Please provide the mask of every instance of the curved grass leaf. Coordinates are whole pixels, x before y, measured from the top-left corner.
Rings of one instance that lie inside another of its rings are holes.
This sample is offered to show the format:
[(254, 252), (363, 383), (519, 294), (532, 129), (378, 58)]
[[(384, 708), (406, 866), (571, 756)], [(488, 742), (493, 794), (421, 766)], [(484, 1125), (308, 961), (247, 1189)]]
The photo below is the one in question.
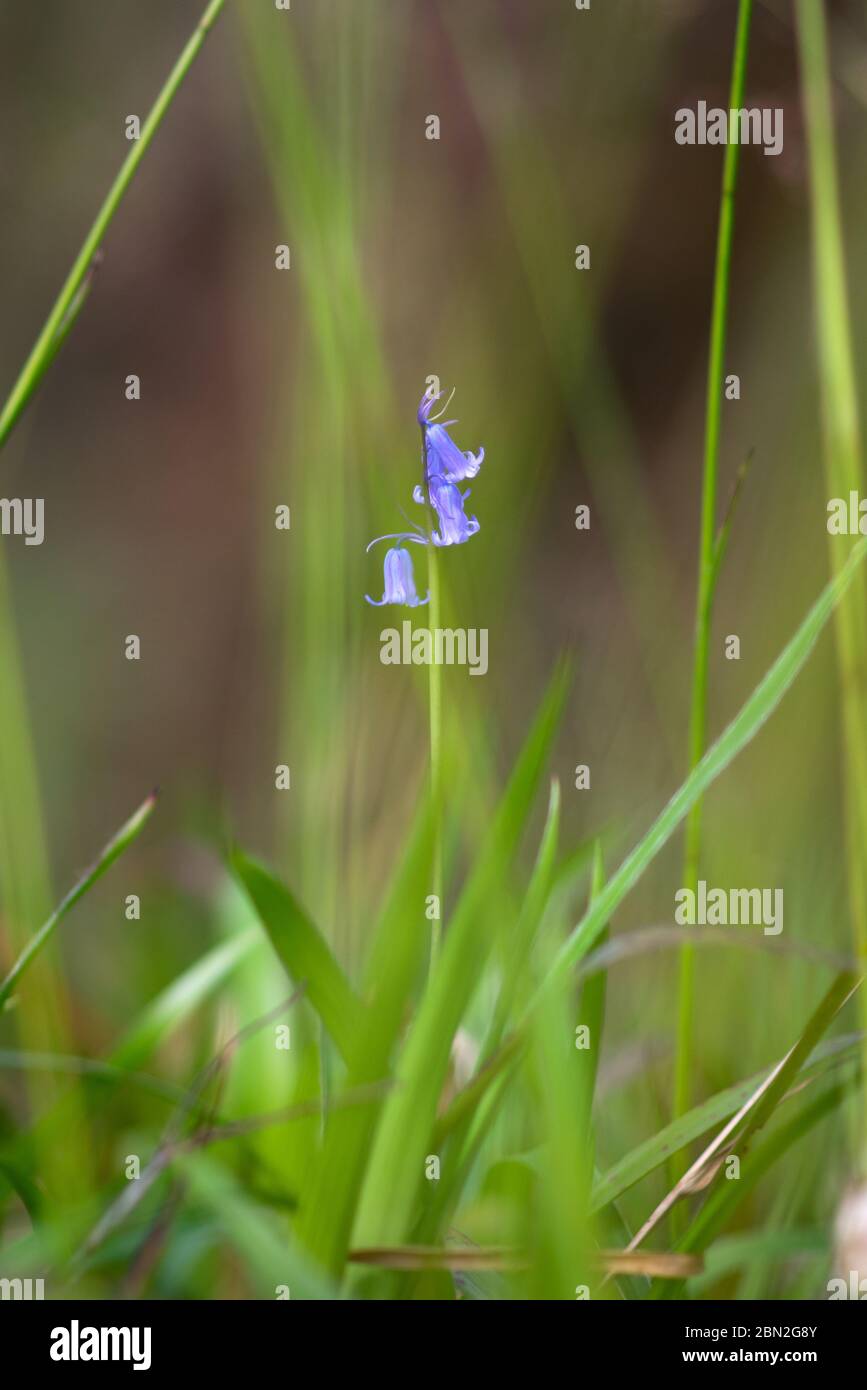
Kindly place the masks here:
[(168, 1034), (218, 988), (253, 949), (263, 944), (258, 929), (253, 929), (211, 949), (173, 981), (148, 1004), (112, 1051), (109, 1060), (115, 1067), (132, 1069), (139, 1066), (162, 1042)]
[(550, 983), (569, 973), (599, 938), (611, 916), (685, 818), (691, 808), (749, 742), (771, 716), (805, 664), (836, 607), (852, 583), (867, 554), (867, 536), (855, 543), (845, 564), (829, 582), (785, 648), (739, 712), (679, 788), (640, 842), (635, 846), (592, 903), (559, 952), (549, 976), (535, 995), (530, 1007), (540, 1004)]
[[(406, 1006), (426, 953), (426, 935), (422, 928), (422, 907), (430, 887), (434, 848), (434, 810), (428, 801), (420, 811), (403, 860), (383, 910), (370, 952), (366, 975), (369, 1010), (366, 1026), (360, 1033), (346, 1079), (347, 1090), (386, 1078)], [(333, 1112), (310, 1189), (306, 1195), (298, 1226), (298, 1238), (322, 1268), (338, 1277), (344, 1265), (359, 1193), (380, 1107)]]
[(138, 836), (152, 813), (156, 800), (156, 793), (149, 796), (122, 827), (104, 849), (93, 865), (79, 880), (24, 949), (0, 986), (0, 1009), (4, 1005), (28, 967), (47, 943), (61, 921)]
[(560, 668), (553, 678), (520, 755), (469, 880), (463, 890), (450, 923), (436, 969), (414, 1021), (397, 1069), (397, 1084), (384, 1109), (360, 1202), (354, 1241), (363, 1246), (402, 1243), (408, 1232), (424, 1161), (449, 1060), (452, 1040), (479, 978), (493, 940), (486, 902), (508, 873), (539, 784), (564, 703), (568, 678), (565, 668)]
[(232, 855), (232, 866), (249, 897), (279, 959), (293, 982), (306, 987), (306, 994), (345, 1060), (349, 1060), (364, 1021), (365, 1009), (319, 931), (289, 890), (265, 868), (239, 851)]

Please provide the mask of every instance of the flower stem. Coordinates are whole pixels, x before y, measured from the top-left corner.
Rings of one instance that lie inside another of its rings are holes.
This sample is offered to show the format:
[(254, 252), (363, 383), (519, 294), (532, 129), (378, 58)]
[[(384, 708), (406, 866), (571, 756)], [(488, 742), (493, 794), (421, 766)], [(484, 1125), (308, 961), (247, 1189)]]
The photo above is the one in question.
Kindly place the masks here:
[[(443, 905), (442, 787), (442, 669), (432, 658), (429, 667), (429, 726), (430, 748), (430, 787), (434, 813), (433, 891), (436, 897), (438, 914), (432, 923), (429, 965), (429, 974), (433, 973), (441, 944)], [(440, 624), (440, 589), (437, 551), (432, 545), (429, 554), (429, 578), (430, 600), (428, 608), (432, 656), (435, 650), (434, 635)]]

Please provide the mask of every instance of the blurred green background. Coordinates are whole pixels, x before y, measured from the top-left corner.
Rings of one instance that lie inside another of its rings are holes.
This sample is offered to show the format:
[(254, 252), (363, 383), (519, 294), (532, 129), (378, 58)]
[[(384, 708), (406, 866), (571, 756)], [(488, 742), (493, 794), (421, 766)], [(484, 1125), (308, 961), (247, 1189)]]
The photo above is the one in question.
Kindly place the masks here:
[[(425, 687), (414, 670), (379, 664), (379, 630), (410, 615), (364, 604), (381, 590), (381, 554), (363, 552), (370, 537), (399, 528), (419, 471), (416, 406), (431, 373), (457, 391), (449, 413), (460, 448), (487, 450), (470, 506), (482, 525), (473, 543), (440, 557), (449, 620), (490, 630), (489, 674), (444, 671), (446, 719), (472, 773), (455, 813), (450, 872), (458, 883), (559, 652), (573, 653), (575, 676), (552, 764), (563, 785), (562, 843), (566, 851), (601, 833), (610, 864), (635, 840), (686, 772), (706, 362), (722, 151), (674, 143), (674, 110), (701, 100), (726, 106), (736, 6), (732, 0), (630, 0), (577, 13), (569, 0), (293, 0), (291, 13), (243, 0), (228, 7), (187, 79), (113, 224), (83, 317), (4, 453), (5, 495), (45, 497), (46, 544), (4, 541), (43, 815), (16, 820), (16, 773), (6, 776), (4, 817), (31, 847), (26, 874), (37, 876), (42, 821), (54, 900), (154, 784), (162, 794), (148, 831), (59, 934), (68, 1021), (43, 1035), (84, 1056), (105, 1055), (145, 1003), (245, 917), (226, 886), (220, 855), (230, 839), (263, 856), (293, 885), (348, 970), (357, 968), (372, 916), (427, 775)], [(720, 499), (751, 456), (719, 588), (711, 651), (711, 733), (738, 711), (828, 575), (804, 140), (792, 13), (784, 2), (757, 5), (752, 27), (747, 103), (784, 108), (785, 148), (779, 159), (745, 148), (738, 191), (726, 370), (740, 375), (741, 398), (724, 407)], [(125, 117), (144, 114), (201, 12), (199, 1), (67, 0), (49, 7), (5, 1), (0, 8), (1, 379), (11, 384), (126, 150)], [(721, 886), (774, 886), (785, 890), (785, 942), (848, 949), (833, 646), (827, 637), (777, 715), (707, 798), (702, 877)], [(816, 965), (738, 950), (699, 953), (695, 1097), (716, 1091), (781, 1055), (816, 1002)], [(598, 1158), (603, 1169), (669, 1118), (677, 958), (669, 952), (626, 963), (611, 978), (597, 1117)], [(867, 282), (860, 253), (867, 231), (867, 24), (861, 3), (828, 5), (856, 362), (867, 347)], [(751, 1200), (762, 1218), (782, 1203), (799, 1223), (828, 1223), (847, 1168), (842, 1121), (835, 1120)], [(218, 995), (157, 1061), (167, 1076), (208, 1057), (216, 1039), (289, 993), (277, 970), (259, 969), (244, 993)], [(670, 922), (683, 867), (678, 836), (616, 915), (615, 931)], [(10, 1116), (27, 1109), (21, 1077), (2, 1075), (0, 1093)], [(97, 1142), (97, 1166), (125, 1148), (123, 1122)], [(7, 888), (0, 962), (14, 957)], [(625, 1204), (635, 1226), (648, 1211), (647, 1188)], [(141, 921), (124, 920), (125, 894), (141, 894)], [(274, 766), (291, 765), (292, 791), (275, 791)], [(275, 506), (292, 506), (291, 532), (274, 529)], [(591, 790), (573, 789), (577, 763), (590, 764)], [(141, 375), (141, 401), (124, 399), (127, 374)], [(140, 662), (123, 657), (128, 633), (142, 638)], [(577, 504), (591, 506), (590, 532), (574, 529)], [(590, 245), (591, 269), (575, 270), (576, 244)], [(740, 636), (741, 660), (723, 658), (728, 633)], [(286, 243), (292, 269), (275, 270), (275, 246)], [(0, 1023), (4, 1047), (16, 1038), (14, 1013)], [(439, 141), (424, 138), (429, 113), (441, 120)], [(0, 738), (18, 747), (22, 731), (7, 721)], [(794, 1275), (769, 1275), (773, 1297)]]

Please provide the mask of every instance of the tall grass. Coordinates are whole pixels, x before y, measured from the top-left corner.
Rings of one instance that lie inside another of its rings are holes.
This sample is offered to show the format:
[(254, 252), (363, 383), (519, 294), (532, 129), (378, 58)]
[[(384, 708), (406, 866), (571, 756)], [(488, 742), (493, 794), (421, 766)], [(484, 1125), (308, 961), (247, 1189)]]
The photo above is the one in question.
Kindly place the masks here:
[[(842, 222), (836, 163), (828, 47), (824, 6), (798, 0), (796, 11), (809, 157), (815, 300), (823, 430), (824, 477), (829, 496), (845, 498), (862, 487), (861, 434), (849, 311)], [(867, 863), (863, 849), (867, 841), (867, 649), (867, 585), (860, 575), (836, 613), (835, 624), (841, 711), (841, 757), (844, 792), (845, 852), (852, 939), (862, 971), (867, 973)], [(849, 546), (845, 537), (829, 536), (830, 565), (836, 574), (846, 562)], [(862, 1099), (859, 1167), (867, 1166), (867, 1106)], [(867, 1049), (867, 995), (861, 994), (861, 1016)]]
[[(400, 192), (368, 178), (371, 151), (387, 149), (395, 125), (382, 84), (369, 81), (377, 45), (419, 41), (403, 11), (386, 36), (372, 7), (317, 6), (304, 32), (269, 5), (240, 5), (231, 30), (254, 118), (269, 200), (264, 202), (265, 245), (289, 243), (293, 269), (275, 281), (264, 338), (278, 368), (261, 477), (264, 627), (278, 652), (272, 722), (262, 739), (270, 763), (289, 762), (293, 791), (282, 799), (262, 777), (273, 833), (270, 856), (221, 845), (222, 862), (207, 890), (183, 894), (156, 867), (184, 949), (166, 950), (157, 983), (97, 1049), (81, 1024), (38, 1048), (23, 1029), (16, 1045), (0, 1049), (0, 1070), (52, 1084), (33, 1114), (10, 1105), (11, 1131), (0, 1136), (3, 1267), (9, 1274), (48, 1271), (53, 1294), (135, 1297), (644, 1299), (750, 1289), (764, 1296), (820, 1289), (831, 1251), (826, 1201), (803, 1191), (819, 1125), (832, 1126), (863, 1082), (863, 1033), (837, 1033), (863, 967), (863, 934), (853, 958), (795, 934), (784, 945), (733, 935), (725, 941), (641, 925), (654, 910), (654, 875), (686, 827), (685, 885), (695, 887), (702, 862), (702, 803), (797, 697), (823, 633), (831, 626), (855, 663), (867, 538), (834, 555), (833, 573), (775, 657), (770, 645), (715, 739), (707, 737), (712, 603), (729, 519), (718, 525), (723, 385), (738, 147), (725, 154), (706, 388), (703, 483), (688, 772), (648, 815), (630, 779), (614, 829), (593, 801), (578, 835), (569, 775), (576, 739), (586, 736), (582, 696), (600, 672), (566, 656), (545, 670), (533, 657), (531, 625), (516, 627), (521, 590), (547, 557), (546, 463), (562, 440), (579, 441), (652, 696), (654, 727), (671, 746), (686, 700), (658, 653), (660, 619), (675, 581), (654, 500), (634, 460), (635, 433), (599, 337), (602, 295), (596, 282), (567, 292), (557, 255), (576, 238), (540, 127), (499, 132), (474, 82), (470, 21), (451, 13), (437, 40), (450, 46), (492, 173), (501, 249), (492, 247), (492, 290), (409, 261), (425, 332), (389, 324), (365, 241), (370, 204), (392, 207)], [(432, 371), (474, 379), (485, 431), (491, 512), (474, 546), (456, 548), (447, 583), (431, 568), (431, 625), (479, 613), (499, 637), (500, 700), (463, 673), (398, 671), (386, 683), (363, 593), (371, 588), (363, 542), (393, 525), (393, 509), (414, 478), (417, 384)], [(812, 147), (817, 282), (832, 486), (858, 478), (854, 391), (829, 128), (826, 55), (814, 10), (799, 12)], [(733, 1035), (709, 1093), (698, 1098), (694, 951), (723, 945), (803, 981), (769, 1015), (759, 1065)], [(113, 186), (2, 415), (9, 432), (72, 333), (89, 287), (92, 258), (221, 5), (210, 4)], [(32, 1009), (27, 990), (56, 935), (82, 929), (71, 912), (150, 822), (149, 798), (54, 912), (28, 913), (0, 986), (0, 1001)], [(529, 351), (502, 383), (504, 348), (493, 331), (502, 266), (520, 266), (541, 348), (551, 351), (549, 375)], [(627, 1055), (666, 1019), (671, 948), (681, 953), (674, 1116), (648, 1106), (659, 1086), (646, 1057)], [(70, 1135), (94, 1154), (86, 1184), (45, 1200), (54, 1155)], [(543, 591), (554, 646), (568, 649), (575, 574)], [(731, 80), (731, 106), (743, 105), (751, 14), (740, 0)], [(4, 810), (2, 858), (10, 877), (37, 842), (35, 800), (26, 801), (27, 844), (16, 845)], [(844, 724), (857, 817), (867, 769), (861, 768), (854, 694)], [(279, 556), (273, 548), (272, 501), (292, 503), (292, 533)], [(425, 907), (448, 870), (448, 913), (432, 934)], [(127, 1183), (118, 1155), (144, 1154), (144, 1181)], [(721, 1179), (720, 1156), (736, 1152), (745, 1166), (739, 1183)], [(13, 666), (7, 705), (17, 728), (27, 729)], [(593, 778), (614, 783), (613, 758), (598, 758)], [(674, 1250), (665, 1247), (670, 1213), (679, 1213)], [(191, 902), (201, 914), (201, 938), (188, 928)], [(491, 317), (472, 338), (473, 308)], [(15, 776), (16, 789), (31, 783), (32, 766)]]
[[(34, 741), (21, 662), (5, 554), (0, 554), (0, 716), (7, 734), (0, 742), (0, 770), (3, 792), (0, 801), (0, 860), (4, 890), (4, 906), (13, 947), (20, 949), (35, 926), (49, 914), (51, 890)], [(226, 1), (211, 0), (170, 73), (96, 215), (58, 295), (29, 354), (0, 411), (0, 451), (4, 447), (69, 336), (87, 300), (104, 239), (143, 158)], [(57, 963), (49, 951), (31, 977), (26, 992), (28, 1007), (22, 1011), (21, 1028), (24, 1044), (36, 1049), (71, 1047), (73, 1037), (65, 986)], [(73, 1113), (67, 1143), (46, 1145), (42, 1156), (47, 1180), (53, 1190), (84, 1195), (90, 1186), (90, 1166), (83, 1101)], [(57, 1101), (58, 1092), (54, 1076), (36, 1076), (30, 1089), (35, 1110)]]
[[(718, 525), (718, 476), (726, 368), (725, 355), (734, 222), (735, 198), (741, 144), (729, 143), (725, 147), (714, 278), (707, 383), (704, 451), (699, 539), (699, 561), (689, 733), (689, 766), (694, 769), (703, 757), (707, 738), (709, 670), (712, 630), (711, 626), (714, 592), (717, 577), (716, 554)], [(693, 1077), (693, 1038), (695, 1007), (695, 963), (692, 947), (685, 946), (680, 955), (678, 992), (677, 1043), (674, 1080), (674, 1115), (680, 1116), (689, 1107)], [(743, 108), (753, 0), (739, 0), (728, 110), (732, 112)], [(700, 867), (703, 804), (701, 798), (693, 805), (686, 824), (683, 887), (696, 892)]]

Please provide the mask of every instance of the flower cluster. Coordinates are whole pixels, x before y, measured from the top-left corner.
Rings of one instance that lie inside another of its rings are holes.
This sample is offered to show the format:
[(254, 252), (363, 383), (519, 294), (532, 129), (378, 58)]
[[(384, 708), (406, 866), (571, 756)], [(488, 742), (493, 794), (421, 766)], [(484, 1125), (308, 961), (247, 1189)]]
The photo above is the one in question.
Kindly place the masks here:
[(383, 598), (377, 601), (366, 595), (366, 601), (374, 606), (393, 604), (415, 607), (428, 603), (429, 595), (421, 600), (416, 591), (410, 552), (404, 548), (406, 542), (441, 547), (464, 543), (480, 530), (477, 517), (465, 515), (464, 504), (471, 490), (462, 491), (459, 484), (477, 475), (484, 458), (484, 449), (480, 448), (477, 454), (461, 451), (448, 433), (448, 427), (458, 422), (454, 420), (442, 421), (431, 413), (442, 392), (423, 396), (417, 414), (422, 436), (423, 483), (416, 486), (413, 492), (415, 502), (427, 507), (437, 526), (429, 530), (410, 522), (411, 530), (382, 536), (368, 544), (367, 551), (383, 540), (392, 540), (397, 543), (387, 551), (384, 563), (385, 588)]

